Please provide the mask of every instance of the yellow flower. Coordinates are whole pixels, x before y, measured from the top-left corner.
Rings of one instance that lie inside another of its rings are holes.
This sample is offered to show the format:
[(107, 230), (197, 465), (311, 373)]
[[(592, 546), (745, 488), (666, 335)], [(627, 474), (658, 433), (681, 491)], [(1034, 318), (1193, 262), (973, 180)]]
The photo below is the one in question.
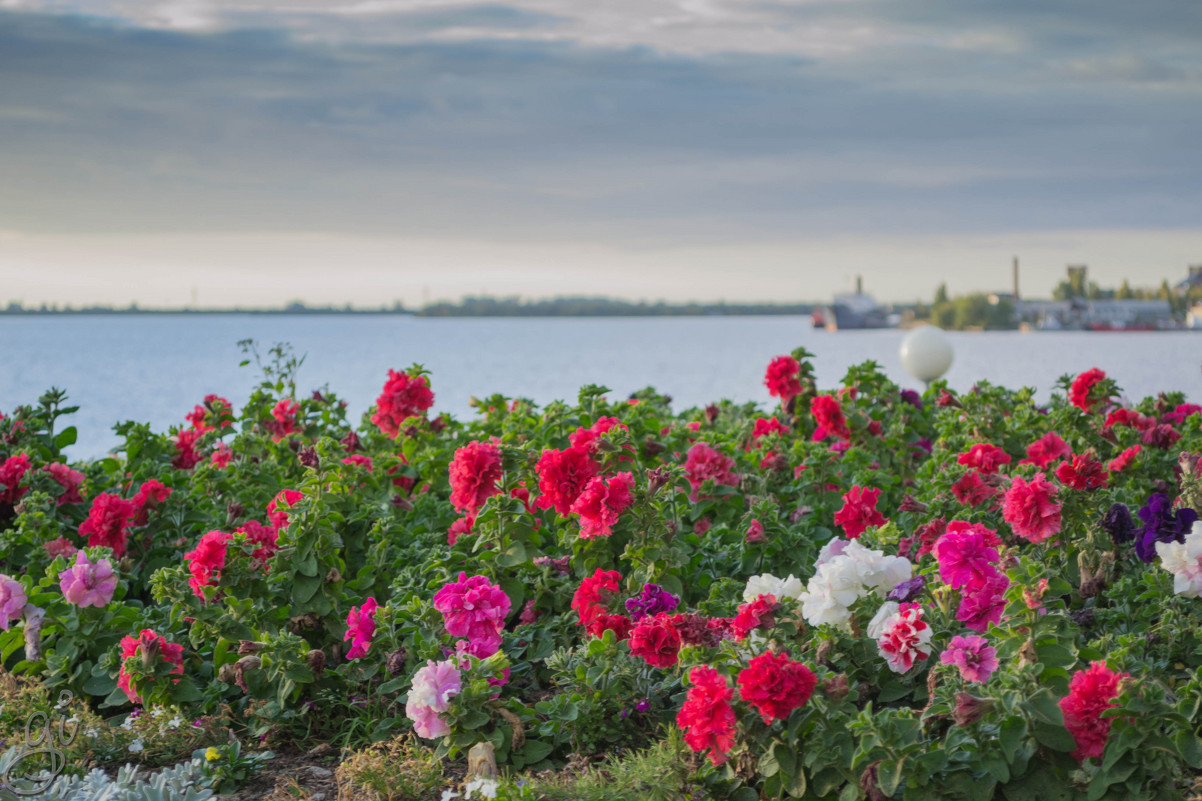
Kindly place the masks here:
[(205, 751), (205, 756), (207, 761), (213, 761), (221, 759), (221, 754), (219, 750), (215, 747), (210, 747)]

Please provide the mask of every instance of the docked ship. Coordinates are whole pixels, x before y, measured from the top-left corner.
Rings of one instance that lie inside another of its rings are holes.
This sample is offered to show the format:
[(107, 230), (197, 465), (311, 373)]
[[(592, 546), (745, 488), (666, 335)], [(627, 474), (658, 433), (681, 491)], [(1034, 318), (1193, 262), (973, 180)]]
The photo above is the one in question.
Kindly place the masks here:
[[(856, 276), (856, 292), (835, 296), (832, 303), (821, 310), (820, 315), (827, 331), (858, 329), (876, 329), (896, 327), (898, 323), (895, 315), (891, 315), (887, 309), (881, 306), (869, 295), (863, 292), (862, 277)], [(815, 325), (817, 322), (819, 312), (815, 312)]]

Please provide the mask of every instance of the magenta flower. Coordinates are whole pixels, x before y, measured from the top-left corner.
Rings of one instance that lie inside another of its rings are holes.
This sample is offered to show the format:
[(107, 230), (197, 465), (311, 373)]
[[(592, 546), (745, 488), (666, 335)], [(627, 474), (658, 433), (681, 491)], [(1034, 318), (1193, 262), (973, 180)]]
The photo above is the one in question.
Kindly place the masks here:
[(346, 657), (352, 660), (366, 655), (370, 646), (376, 627), (374, 616), (379, 604), (373, 597), (368, 597), (361, 607), (352, 607), (347, 619), (348, 630), (344, 636), (344, 640), (352, 640), (352, 646)]
[(444, 616), (444, 622), (447, 632), (454, 637), (464, 637), (469, 640), (468, 652), (479, 658), (485, 658), (497, 652), (502, 640), (501, 633), (511, 605), (510, 599), (498, 586), (491, 583), (486, 576), (478, 575), (469, 578), (461, 571), (458, 581), (447, 585), (434, 595), (433, 604)]
[(961, 676), (965, 681), (983, 683), (987, 681), (999, 665), (994, 647), (989, 646), (986, 638), (975, 635), (955, 636), (940, 658), (942, 664), (958, 666)]
[(94, 606), (101, 609), (111, 601), (117, 585), (117, 578), (109, 560), (101, 559), (94, 563), (90, 561), (86, 553), (82, 549), (76, 553), (76, 560), (74, 565), (60, 573), (60, 587), (67, 601), (81, 607)]
[(999, 572), (993, 571), (989, 577), (982, 582), (966, 585), (962, 598), (955, 618), (974, 631), (983, 632), (987, 631), (990, 624), (997, 624), (1000, 620), (1006, 604), (1004, 595), (1010, 583), (1007, 577)]
[(452, 660), (437, 662), (430, 660), (425, 667), (418, 670), (414, 676), (406, 705), (406, 715), (414, 722), (414, 730), (419, 736), (429, 739), (445, 736), (451, 732), (449, 725), (439, 715), (448, 709), (450, 700), (462, 690), (462, 682), (459, 669)]
[(19, 582), (4, 574), (0, 574), (0, 629), (7, 631), (11, 621), (21, 619), (27, 599), (26, 592)]
[(999, 553), (988, 541), (982, 531), (964, 527), (954, 530), (949, 525), (949, 530), (939, 538), (933, 549), (939, 565), (940, 578), (948, 585), (955, 588), (982, 582), (995, 572), (991, 563), (999, 561)]

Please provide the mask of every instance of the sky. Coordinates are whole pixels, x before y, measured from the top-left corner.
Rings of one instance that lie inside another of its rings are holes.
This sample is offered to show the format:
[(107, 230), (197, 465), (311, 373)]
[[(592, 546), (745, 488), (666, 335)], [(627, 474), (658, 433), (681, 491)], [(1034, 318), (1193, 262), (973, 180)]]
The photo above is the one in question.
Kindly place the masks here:
[(278, 305), (287, 302), (410, 306), (468, 295), (593, 295), (652, 300), (802, 301), (827, 299), (863, 276), (865, 288), (882, 300), (929, 299), (942, 281), (952, 293), (1010, 289), (1012, 257), (1020, 258), (1022, 294), (1047, 297), (1068, 264), (1084, 264), (1102, 286), (1180, 281), (1202, 253), (1202, 4), (1169, 0), (525, 0), (481, 4), (434, 0), (0, 0), (0, 304)]

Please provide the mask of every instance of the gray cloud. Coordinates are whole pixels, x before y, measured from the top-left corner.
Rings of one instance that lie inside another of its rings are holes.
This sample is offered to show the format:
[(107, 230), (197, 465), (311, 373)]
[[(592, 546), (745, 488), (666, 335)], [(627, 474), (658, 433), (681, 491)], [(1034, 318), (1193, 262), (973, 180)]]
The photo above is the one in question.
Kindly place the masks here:
[[(783, 237), (806, 231), (975, 231), (1064, 228), (1195, 226), (1202, 212), (1198, 54), (1185, 46), (1199, 29), (1199, 9), (1165, 0), (1135, 8), (1118, 3), (844, 2), (761, 5), (646, 3), (646, 16), (603, 20), (597, 7), (548, 0), (504, 6), (408, 3), (280, 13), (201, 5), (175, 8), (177, 27), (144, 27), (163, 16), (162, 5), (113, 4), (105, 17), (0, 10), (0, 229), (85, 232), (317, 230), (488, 238), (724, 241)], [(797, 34), (804, 47), (778, 46), (773, 31)], [(738, 47), (713, 47), (724, 27)]]

